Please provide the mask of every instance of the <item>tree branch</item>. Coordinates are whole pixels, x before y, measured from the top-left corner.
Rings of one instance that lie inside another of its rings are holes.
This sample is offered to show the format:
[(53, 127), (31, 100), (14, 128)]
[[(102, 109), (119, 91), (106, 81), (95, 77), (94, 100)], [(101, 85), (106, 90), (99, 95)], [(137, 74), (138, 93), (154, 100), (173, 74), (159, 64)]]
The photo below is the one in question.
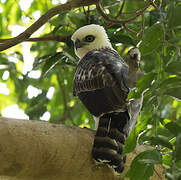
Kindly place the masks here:
[[(43, 37), (31, 38), (24, 40), (27, 41), (35, 42), (44, 41), (58, 41), (59, 42), (67, 40), (66, 39), (71, 37), (71, 35), (67, 35), (63, 36), (49, 36)], [(11, 38), (7, 39), (0, 39), (0, 43), (6, 43), (6, 41), (11, 40), (13, 39)]]
[[(94, 179), (99, 180), (103, 180), (107, 179), (112, 180), (122, 180), (125, 173), (130, 165), (130, 163), (134, 157), (142, 148), (138, 147), (137, 151), (128, 155), (127, 160), (126, 169), (120, 177), (115, 176), (110, 168), (105, 165), (99, 166), (94, 163), (91, 156), (92, 144), (93, 146), (94, 131), (86, 128), (70, 127), (66, 127), (66, 126), (37, 121), (24, 120), (4, 118), (0, 118), (0, 179), (3, 180), (64, 180), (90, 180)], [(159, 180), (157, 173), (150, 179), (155, 180)], [(163, 169), (156, 168), (157, 172), (160, 175)]]
[(68, 2), (65, 4), (57, 6), (49, 10), (43, 15), (34, 23), (22, 33), (15, 37), (6, 41), (5, 42), (0, 44), (0, 51), (6, 50), (7, 49), (20, 43), (24, 41), (27, 41), (31, 35), (43, 25), (50, 19), (54, 16), (61, 13), (72, 9), (75, 8), (82, 6), (87, 6), (93, 4), (95, 4), (99, 1), (97, 0), (83, 0), (85, 1), (79, 0), (73, 0), (70, 2)]

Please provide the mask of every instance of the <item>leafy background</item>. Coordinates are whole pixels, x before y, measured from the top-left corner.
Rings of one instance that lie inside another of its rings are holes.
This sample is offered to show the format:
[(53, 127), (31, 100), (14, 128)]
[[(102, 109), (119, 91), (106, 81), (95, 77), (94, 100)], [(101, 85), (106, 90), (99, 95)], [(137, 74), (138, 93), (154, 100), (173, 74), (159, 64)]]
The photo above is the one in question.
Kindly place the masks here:
[[(4, 85), (9, 89), (9, 93), (4, 93), (0, 91), (0, 112), (2, 113), (3, 109), (11, 105), (16, 104), (33, 120), (40, 120), (44, 113), (49, 112), (50, 116), (48, 121), (54, 123), (59, 123), (74, 126), (94, 128), (95, 123), (92, 117), (79, 101), (72, 94), (72, 82), (75, 67), (77, 63), (77, 59), (74, 54), (73, 45), (70, 39), (70, 35), (78, 28), (87, 24), (94, 23), (99, 24), (105, 27), (112, 43), (114, 48), (124, 57), (130, 47), (138, 45), (142, 54), (141, 65), (141, 69), (145, 72), (145, 76), (137, 83), (137, 88), (130, 93), (129, 98), (139, 98), (143, 91), (147, 90), (144, 96), (143, 107), (136, 126), (127, 140), (125, 150), (125, 154), (133, 151), (137, 143), (141, 145), (148, 145), (150, 148), (137, 156), (133, 161), (127, 176), (132, 180), (145, 180), (152, 176), (155, 164), (159, 164), (163, 167), (166, 178), (170, 180), (181, 180), (181, 75), (181, 54), (180, 50), (181, 44), (181, 2), (178, 0), (155, 1), (156, 7), (151, 6), (140, 16), (135, 20), (128, 23), (126, 29), (120, 24), (112, 24), (104, 19), (99, 13), (94, 5), (89, 7), (82, 7), (57, 15), (45, 24), (39, 36), (65, 36), (64, 40), (60, 42), (54, 41), (43, 41), (31, 42), (20, 44), (1, 53), (0, 56), (0, 83)], [(12, 29), (18, 24), (19, 26), (28, 27), (36, 20), (35, 14), (42, 15), (49, 9), (55, 6), (58, 1), (48, 0), (42, 1), (34, 0), (30, 1), (30, 7), (25, 9), (19, 7), (20, 0), (0, 0), (0, 39), (12, 38)], [(109, 0), (103, 0), (102, 4), (108, 16), (114, 18), (118, 13), (123, 1)], [(124, 6), (123, 12), (133, 12), (144, 7), (149, 1), (135, 1), (127, 0)], [(33, 67), (24, 73), (23, 70), (25, 59), (28, 58), (24, 53), (23, 45), (25, 48), (30, 46), (31, 55), (34, 59)], [(28, 87), (34, 87), (39, 90), (37, 94), (32, 97), (29, 96)], [(131, 17), (134, 14), (123, 14), (118, 18), (122, 19)], [(31, 72), (39, 72), (41, 75), (37, 78), (31, 76)], [(50, 99), (47, 95), (51, 88), (55, 91)]]

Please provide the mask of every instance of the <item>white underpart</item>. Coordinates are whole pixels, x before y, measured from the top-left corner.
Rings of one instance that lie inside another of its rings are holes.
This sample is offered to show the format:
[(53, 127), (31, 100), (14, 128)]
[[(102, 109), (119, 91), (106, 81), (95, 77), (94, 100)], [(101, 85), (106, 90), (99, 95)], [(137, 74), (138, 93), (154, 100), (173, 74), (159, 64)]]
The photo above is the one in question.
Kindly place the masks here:
[(95, 49), (99, 49), (107, 47), (113, 49), (109, 39), (108, 38), (108, 37), (105, 30), (102, 26), (94, 24), (92, 24), (80, 28), (71, 36), (72, 41), (76, 41), (78, 38), (81, 42), (87, 35), (91, 35), (95, 36), (95, 40), (94, 41), (89, 43), (88, 45), (84, 45), (83, 47), (77, 49), (77, 51), (75, 48), (75, 54), (81, 59), (90, 51)]

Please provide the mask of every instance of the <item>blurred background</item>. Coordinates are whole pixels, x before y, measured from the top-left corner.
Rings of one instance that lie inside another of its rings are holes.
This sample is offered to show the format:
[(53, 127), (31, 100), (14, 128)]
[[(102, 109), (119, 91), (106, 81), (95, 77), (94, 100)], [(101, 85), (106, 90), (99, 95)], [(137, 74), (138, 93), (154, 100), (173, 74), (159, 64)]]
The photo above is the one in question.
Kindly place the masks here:
[[(78, 28), (91, 23), (99, 24), (105, 27), (111, 42), (113, 46), (120, 54), (124, 58), (129, 49), (134, 46), (139, 46), (142, 55), (141, 64), (141, 69), (145, 72), (145, 76), (137, 83), (137, 88), (130, 93), (129, 98), (139, 98), (142, 92), (147, 89), (144, 98), (143, 107), (139, 117), (138, 122), (127, 141), (125, 152), (127, 153), (133, 151), (137, 143), (148, 145), (153, 148), (151, 152), (146, 153), (135, 160), (138, 178), (139, 171), (143, 172), (143, 168), (150, 172), (146, 177), (148, 178), (154, 169), (154, 164), (160, 164), (164, 167), (167, 178), (175, 180), (181, 178), (181, 158), (180, 154), (181, 150), (181, 57), (180, 49), (181, 47), (181, 2), (177, 0), (157, 0), (153, 5), (148, 7), (142, 12), (140, 16), (125, 25), (105, 20), (100, 14), (95, 5), (82, 7), (71, 10), (55, 16), (30, 37), (43, 37), (24, 42), (4, 51), (0, 53), (0, 112), (1, 116), (6, 117), (49, 121), (49, 122), (82, 127), (86, 127), (94, 129), (95, 124), (93, 118), (76, 97), (73, 97), (72, 88), (72, 84), (74, 72), (78, 60), (74, 53), (73, 45), (70, 39), (72, 33)], [(22, 32), (39, 18), (43, 14), (53, 7), (68, 2), (65, 0), (0, 0), (0, 43), (4, 43), (4, 39), (13, 38)], [(107, 16), (113, 19), (122, 20), (130, 18), (137, 14), (152, 1), (148, 0), (142, 1), (122, 0), (103, 0), (102, 5)], [(129, 172), (129, 177), (135, 178), (134, 172)], [(140, 165), (139, 158), (141, 158), (143, 164)], [(144, 163), (148, 163), (146, 167)], [(135, 168), (134, 163), (132, 168)]]

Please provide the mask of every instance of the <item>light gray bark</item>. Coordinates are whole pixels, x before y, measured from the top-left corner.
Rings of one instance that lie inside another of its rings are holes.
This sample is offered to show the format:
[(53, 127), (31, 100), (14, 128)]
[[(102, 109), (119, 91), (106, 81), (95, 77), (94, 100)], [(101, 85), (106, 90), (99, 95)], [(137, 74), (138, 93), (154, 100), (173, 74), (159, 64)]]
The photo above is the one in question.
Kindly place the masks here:
[[(52, 124), (45, 122), (24, 120), (4, 118), (0, 118), (0, 180), (77, 180), (120, 180), (124, 178), (114, 176), (112, 170), (106, 166), (96, 166), (91, 157), (91, 152), (94, 135), (94, 131), (84, 128), (84, 129), (76, 127), (68, 127), (61, 125)], [(133, 153), (128, 156), (127, 164), (128, 168), (131, 160), (135, 154)], [(160, 180), (156, 175), (153, 180)]]

